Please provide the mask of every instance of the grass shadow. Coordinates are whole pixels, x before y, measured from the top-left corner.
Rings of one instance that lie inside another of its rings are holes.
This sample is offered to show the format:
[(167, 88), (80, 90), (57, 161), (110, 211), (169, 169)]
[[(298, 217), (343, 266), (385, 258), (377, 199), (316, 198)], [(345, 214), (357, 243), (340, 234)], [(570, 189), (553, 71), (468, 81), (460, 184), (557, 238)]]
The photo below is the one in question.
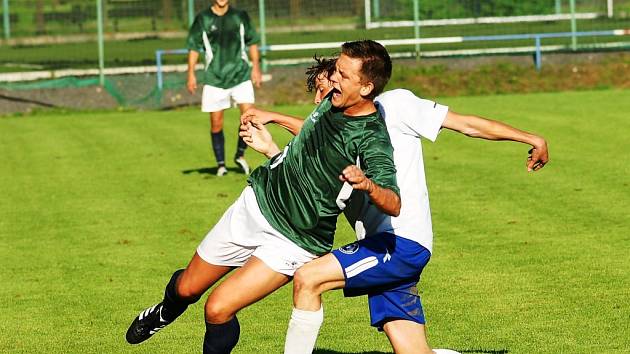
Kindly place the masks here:
[(373, 351), (352, 352), (341, 352), (333, 350), (325, 349), (317, 349), (313, 351), (313, 354), (389, 354), (389, 352)]
[[(202, 175), (216, 175), (218, 167), (204, 167), (200, 168), (183, 170), (180, 172), (185, 175), (196, 173)], [(244, 174), (240, 168), (234, 167), (227, 167), (228, 173)]]
[[(343, 352), (327, 349), (316, 349), (312, 354), (388, 354), (392, 352), (371, 351), (351, 352)], [(506, 354), (510, 352), (506, 349), (452, 349), (462, 353), (475, 353), (496, 354)]]

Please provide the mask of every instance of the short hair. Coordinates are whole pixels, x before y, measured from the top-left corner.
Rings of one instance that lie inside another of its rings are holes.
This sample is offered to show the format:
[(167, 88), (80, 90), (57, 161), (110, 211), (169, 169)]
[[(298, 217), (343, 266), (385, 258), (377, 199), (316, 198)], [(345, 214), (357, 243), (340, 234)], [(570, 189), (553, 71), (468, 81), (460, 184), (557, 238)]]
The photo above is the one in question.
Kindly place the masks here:
[(307, 92), (312, 92), (316, 87), (316, 80), (321, 74), (325, 74), (326, 78), (330, 78), (336, 69), (335, 65), (336, 63), (336, 58), (328, 59), (320, 57), (318, 58), (316, 54), (312, 57), (315, 61), (317, 63), (310, 67), (306, 71), (306, 82)]
[(347, 42), (342, 45), (341, 53), (353, 59), (362, 59), (362, 64), (360, 72), (363, 84), (367, 81), (373, 83), (374, 87), (373, 91), (366, 97), (373, 99), (381, 93), (389, 80), (391, 76), (392, 69), (392, 65), (390, 57), (387, 51), (380, 43), (370, 40), (361, 40), (359, 41)]

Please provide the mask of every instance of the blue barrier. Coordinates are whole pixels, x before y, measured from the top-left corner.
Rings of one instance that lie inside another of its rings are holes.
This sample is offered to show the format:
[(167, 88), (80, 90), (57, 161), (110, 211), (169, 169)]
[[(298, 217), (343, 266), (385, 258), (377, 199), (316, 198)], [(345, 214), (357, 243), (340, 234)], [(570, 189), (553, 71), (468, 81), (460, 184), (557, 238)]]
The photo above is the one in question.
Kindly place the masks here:
[[(617, 36), (630, 35), (630, 29), (616, 29), (618, 30), (571, 32), (542, 33), (534, 34), (493, 35), (485, 36), (438, 37), (432, 38), (381, 40), (376, 40), (386, 46), (425, 44), (448, 43), (457, 43), (475, 41), (521, 40), (533, 39), (535, 42), (535, 64), (537, 69), (540, 70), (542, 66), (542, 40), (551, 38), (609, 36)], [(268, 45), (260, 47), (260, 50), (263, 54), (271, 51), (282, 51), (295, 50), (314, 49), (339, 48), (342, 42), (323, 42), (321, 43), (287, 44), (281, 45)], [(163, 86), (162, 59), (161, 58), (163, 54), (187, 54), (187, 49), (178, 49), (174, 50), (160, 50), (156, 51), (157, 74), (158, 88), (161, 90)]]

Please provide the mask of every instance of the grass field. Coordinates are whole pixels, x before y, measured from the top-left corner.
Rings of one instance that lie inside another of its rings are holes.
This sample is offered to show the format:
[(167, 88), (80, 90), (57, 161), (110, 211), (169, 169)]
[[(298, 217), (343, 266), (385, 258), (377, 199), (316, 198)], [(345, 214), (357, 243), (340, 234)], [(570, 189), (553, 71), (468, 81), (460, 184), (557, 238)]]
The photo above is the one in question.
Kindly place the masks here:
[[(477, 141), (444, 131), (436, 143), (424, 145), (435, 232), (434, 256), (426, 270), (420, 285), (432, 345), (466, 352), (487, 353), (624, 353), (630, 352), (630, 150), (627, 134), (630, 129), (630, 91), (607, 91), (455, 98), (442, 100), (455, 110), (494, 117), (545, 136), (550, 141), (551, 162), (543, 171), (529, 175), (524, 169), (527, 147), (511, 143)], [(168, 112), (128, 112), (66, 113), (0, 118), (0, 269), (3, 284), (0, 288), (0, 353), (148, 353), (199, 352), (203, 334), (203, 301), (193, 306), (177, 322), (145, 344), (130, 347), (123, 338), (131, 319), (144, 307), (159, 300), (172, 270), (185, 266), (199, 241), (246, 185), (246, 176), (233, 172), (222, 178), (213, 177), (206, 117), (193, 109)], [(339, 291), (325, 295), (325, 319), (316, 353), (388, 353), (389, 347), (386, 337), (369, 328), (365, 298), (343, 299)], [(290, 285), (239, 314), (243, 333), (234, 353), (280, 353), (291, 308)], [(354, 239), (349, 227), (340, 219), (337, 245)], [(309, 113), (310, 106), (273, 107), (299, 116)], [(236, 134), (235, 112), (230, 112), (225, 129)], [(250, 150), (247, 157), (254, 165), (264, 161)], [(228, 157), (233, 153), (235, 141), (228, 138)], [(277, 131), (278, 140), (287, 141), (288, 135)]]

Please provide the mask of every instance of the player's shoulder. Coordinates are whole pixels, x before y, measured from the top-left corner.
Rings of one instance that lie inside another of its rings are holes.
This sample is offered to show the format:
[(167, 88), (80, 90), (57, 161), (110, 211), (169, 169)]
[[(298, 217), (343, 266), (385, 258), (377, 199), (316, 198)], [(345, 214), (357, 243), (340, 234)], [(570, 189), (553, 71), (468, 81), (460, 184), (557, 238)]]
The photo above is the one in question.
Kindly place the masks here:
[(239, 8), (235, 8), (237, 7), (230, 6), (230, 12), (234, 15), (242, 18), (243, 17), (247, 17), (249, 16), (246, 10)]
[(373, 135), (380, 136), (380, 135), (388, 137), (387, 126), (385, 120), (383, 119), (382, 114), (378, 109), (374, 114), (370, 116), (370, 118), (362, 121), (362, 131), (363, 137)]
[(385, 105), (391, 104), (396, 105), (407, 102), (421, 100), (421, 98), (415, 95), (412, 91), (405, 89), (392, 89), (394, 90), (389, 90), (382, 93), (376, 97), (375, 101), (380, 104)]

